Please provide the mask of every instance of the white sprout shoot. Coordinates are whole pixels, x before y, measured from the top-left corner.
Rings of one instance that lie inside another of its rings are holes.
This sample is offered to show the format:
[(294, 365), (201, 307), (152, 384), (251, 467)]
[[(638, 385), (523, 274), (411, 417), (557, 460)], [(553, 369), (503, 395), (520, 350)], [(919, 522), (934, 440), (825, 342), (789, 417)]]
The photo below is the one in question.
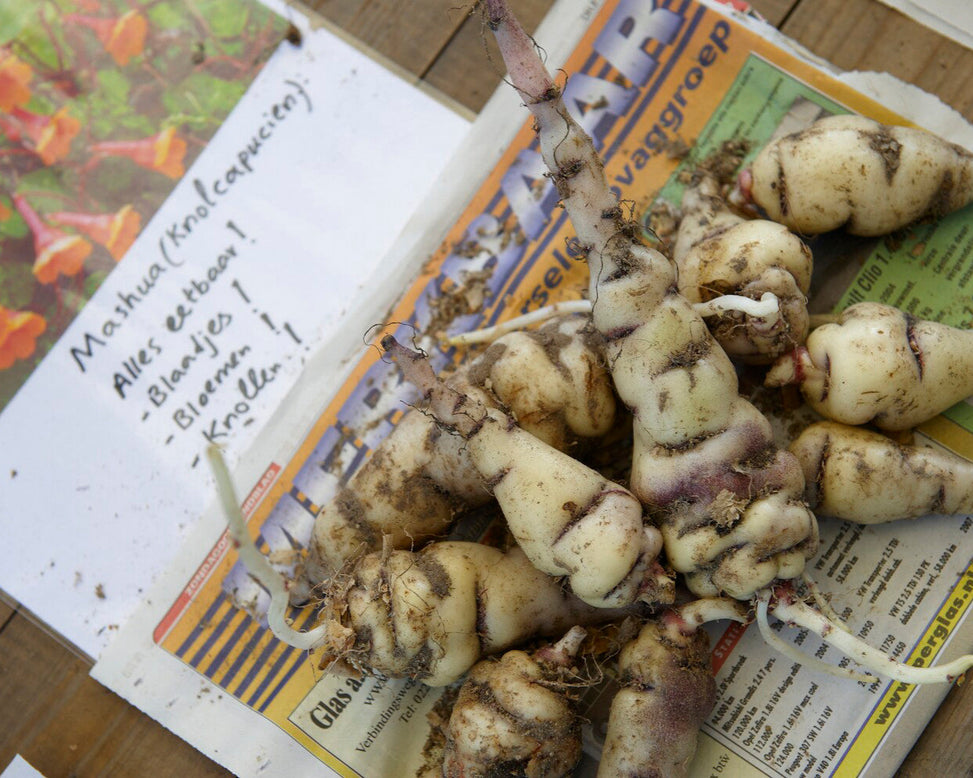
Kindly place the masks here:
[(285, 580), (271, 565), (267, 559), (260, 551), (249, 534), (231, 476), (220, 448), (214, 444), (207, 448), (207, 456), (214, 474), (218, 493), (228, 527), (228, 531), (237, 548), (239, 557), (248, 573), (266, 589), (271, 597), (267, 615), (268, 625), (276, 637), (285, 643), (301, 650), (312, 650), (324, 644), (329, 637), (330, 627), (328, 621), (307, 632), (300, 632), (292, 628), (286, 617), (288, 605), (288, 592)]
[(779, 301), (776, 295), (770, 292), (765, 292), (758, 301), (742, 295), (729, 294), (718, 296), (710, 300), (692, 304), (698, 315), (705, 317), (729, 312), (740, 312), (749, 317), (763, 321), (767, 327), (771, 327), (780, 320), (780, 308)]
[[(490, 327), (450, 336), (445, 339), (446, 345), (468, 345), (492, 342), (503, 335), (546, 321), (556, 316), (572, 314), (590, 314), (592, 310), (591, 300), (581, 299), (560, 302), (549, 305)], [(772, 328), (781, 320), (779, 299), (772, 292), (765, 292), (759, 300), (733, 294), (723, 295), (704, 302), (694, 303), (693, 306), (701, 316), (712, 316), (734, 311), (739, 312), (754, 319), (760, 320), (765, 327)]]
[(839, 614), (833, 608), (815, 581), (806, 573), (806, 572), (802, 574), (802, 579), (814, 603), (825, 617), (832, 621), (834, 625), (846, 631), (850, 631)]
[(568, 665), (577, 655), (581, 645), (586, 638), (588, 633), (585, 629), (579, 626), (574, 626), (556, 643), (539, 649), (535, 656), (551, 665)]
[(687, 626), (696, 628), (708, 622), (723, 620), (728, 620), (746, 624), (750, 621), (746, 604), (740, 601), (724, 597), (713, 597), (694, 600), (674, 608), (677, 614)]
[(577, 313), (590, 314), (592, 309), (590, 301), (585, 299), (558, 302), (490, 327), (450, 336), (444, 341), (449, 345), (467, 345), (491, 342), (506, 334), (523, 329), (528, 326), (546, 321), (557, 316)]
[(897, 681), (913, 684), (936, 683), (950, 683), (973, 666), (973, 655), (965, 655), (945, 664), (929, 667), (918, 667), (899, 662), (861, 640), (846, 629), (838, 628), (834, 622), (802, 601), (792, 596), (777, 597), (773, 605), (769, 604), (770, 592), (761, 594), (757, 604), (758, 625), (763, 620), (761, 631), (765, 638), (772, 633), (766, 619), (768, 609), (779, 619), (791, 625), (811, 631), (865, 668), (880, 673)]
[(829, 664), (818, 658), (804, 652), (797, 647), (779, 637), (770, 626), (768, 618), (768, 612), (770, 592), (766, 590), (758, 596), (756, 604), (756, 623), (763, 639), (768, 645), (783, 655), (810, 669), (839, 677), (843, 677), (869, 684), (879, 680), (876, 676), (858, 672), (850, 668), (845, 668)]

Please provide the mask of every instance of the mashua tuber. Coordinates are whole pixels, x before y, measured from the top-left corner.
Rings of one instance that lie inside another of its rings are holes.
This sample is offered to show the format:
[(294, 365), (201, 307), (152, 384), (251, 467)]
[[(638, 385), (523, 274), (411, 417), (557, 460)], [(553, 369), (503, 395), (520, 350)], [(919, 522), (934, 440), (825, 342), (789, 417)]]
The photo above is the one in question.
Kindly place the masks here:
[(798, 385), (805, 400), (817, 412), (829, 419), (853, 425), (870, 423), (884, 430), (904, 430), (914, 427), (973, 394), (973, 332), (917, 318), (892, 306), (867, 302), (853, 305), (843, 311), (836, 322), (823, 324), (812, 331), (805, 345), (781, 357), (767, 374), (765, 382), (768, 386)]
[(815, 234), (841, 228), (853, 234), (865, 236), (884, 235), (924, 218), (939, 218), (973, 201), (973, 153), (921, 129), (884, 125), (862, 116), (840, 115), (820, 119), (802, 131), (773, 139), (758, 154), (750, 167), (741, 174), (739, 187), (743, 196), (752, 200), (771, 218), (802, 234)]
[(664, 776), (668, 778), (680, 778), (688, 775), (688, 767), (695, 753), (699, 730), (711, 712), (716, 700), (716, 683), (712, 672), (707, 633), (701, 630), (683, 630), (665, 613), (660, 619), (647, 622), (634, 640), (624, 646), (618, 660), (619, 689), (612, 701), (606, 735), (598, 770), (598, 778), (614, 778), (618, 776)]
[[(314, 590), (327, 582), (357, 556), (381, 549), (384, 542), (396, 548), (410, 548), (444, 532), (461, 509), (478, 506), (491, 499), (459, 436), (446, 434), (432, 417), (417, 411), (409, 411), (346, 485), (342, 486), (316, 517), (308, 553), (291, 587), (291, 601), (297, 605), (308, 600)], [(567, 449), (608, 432), (617, 414), (613, 392), (596, 337), (586, 330), (587, 318), (576, 316), (558, 318), (531, 332), (513, 332), (496, 341), (477, 358), (459, 368), (450, 380), (481, 402), (506, 409), (526, 429), (556, 448)]]
[(973, 463), (937, 447), (900, 444), (879, 433), (830, 421), (809, 425), (789, 447), (801, 462), (805, 474), (807, 499), (818, 513), (865, 524), (879, 523), (934, 514), (973, 513)]
[(672, 601), (673, 581), (657, 560), (663, 543), (658, 529), (644, 522), (642, 505), (632, 493), (572, 457), (552, 447), (519, 427), (511, 416), (487, 406), (438, 379), (425, 356), (407, 348), (388, 335), (381, 345), (392, 357), (408, 380), (421, 391), (427, 410), (464, 440), (466, 452), (496, 499), (514, 538), (537, 568), (553, 576), (565, 577), (570, 590), (583, 601), (598, 607), (620, 607), (640, 601), (650, 604)]
[(567, 592), (557, 580), (536, 569), (517, 546), (507, 551), (473, 542), (433, 542), (420, 551), (392, 550), (371, 553), (357, 559), (348, 572), (331, 580), (317, 626), (305, 632), (294, 631), (287, 619), (288, 598), (285, 581), (260, 552), (245, 525), (232, 481), (218, 448), (212, 447), (208, 452), (231, 536), (246, 568), (271, 595), (268, 624), (278, 639), (302, 650), (319, 651), (323, 667), (346, 667), (354, 672), (420, 680), (431, 687), (457, 682), (481, 657), (500, 652), (533, 638), (563, 634), (573, 626), (604, 622), (620, 617), (625, 612), (589, 606)]
[(778, 223), (761, 219), (747, 220), (731, 210), (721, 194), (719, 181), (710, 173), (702, 169), (694, 175), (683, 196), (679, 224), (671, 250), (672, 259), (678, 267), (678, 287), (681, 294), (691, 303), (700, 303), (730, 294), (759, 300), (768, 293), (774, 295), (779, 307), (777, 314), (767, 317), (755, 317), (739, 311), (721, 312), (706, 319), (714, 336), (729, 356), (751, 363), (764, 364), (803, 343), (808, 331), (807, 293), (810, 285), (812, 264), (811, 249), (792, 232)]
[(442, 775), (446, 778), (489, 778), (493, 776), (536, 778), (559, 778), (570, 775), (581, 756), (581, 719), (577, 706), (577, 688), (587, 686), (591, 681), (579, 676), (574, 666), (578, 649), (587, 634), (579, 627), (574, 627), (559, 641), (530, 652), (515, 650), (482, 660), (474, 666), (460, 688), (446, 728)]

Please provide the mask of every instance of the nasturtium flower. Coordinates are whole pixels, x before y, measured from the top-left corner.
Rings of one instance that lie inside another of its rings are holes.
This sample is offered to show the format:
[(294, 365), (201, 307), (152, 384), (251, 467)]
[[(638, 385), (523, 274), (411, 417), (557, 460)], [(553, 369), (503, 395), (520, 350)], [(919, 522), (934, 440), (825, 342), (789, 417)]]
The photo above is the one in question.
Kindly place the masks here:
[(59, 275), (72, 276), (77, 275), (82, 268), (85, 260), (94, 248), (86, 239), (79, 235), (67, 233), (48, 224), (39, 216), (21, 195), (15, 195), (13, 199), (14, 205), (33, 233), (35, 258), (32, 270), (39, 282), (47, 284), (55, 282)]
[(141, 215), (130, 205), (126, 205), (114, 213), (57, 212), (48, 214), (47, 219), (56, 224), (73, 227), (106, 248), (116, 261), (120, 260), (138, 235), (141, 225)]
[(174, 179), (181, 178), (185, 172), (183, 162), (187, 147), (185, 141), (176, 134), (175, 127), (169, 127), (159, 133), (142, 139), (129, 141), (108, 141), (92, 144), (91, 149), (94, 153), (107, 156), (119, 156), (126, 157), (143, 167), (163, 174)]
[(65, 17), (66, 22), (79, 24), (92, 30), (107, 51), (119, 66), (126, 66), (131, 58), (143, 53), (147, 29), (147, 20), (138, 10), (133, 9), (120, 16), (108, 18), (77, 14), (70, 14)]
[(36, 350), (36, 338), (46, 330), (46, 320), (41, 316), (31, 311), (16, 311), (0, 306), (0, 370), (8, 368), (16, 361), (28, 358)]
[(29, 84), (32, 77), (32, 71), (30, 66), (8, 50), (0, 48), (0, 111), (9, 112), (15, 107), (23, 106), (29, 101), (31, 94)]
[(52, 115), (36, 114), (16, 106), (9, 112), (19, 131), (11, 140), (19, 140), (28, 139), (33, 150), (46, 165), (51, 165), (66, 157), (70, 150), (71, 143), (80, 131), (81, 127), (80, 121), (69, 114), (66, 105)]

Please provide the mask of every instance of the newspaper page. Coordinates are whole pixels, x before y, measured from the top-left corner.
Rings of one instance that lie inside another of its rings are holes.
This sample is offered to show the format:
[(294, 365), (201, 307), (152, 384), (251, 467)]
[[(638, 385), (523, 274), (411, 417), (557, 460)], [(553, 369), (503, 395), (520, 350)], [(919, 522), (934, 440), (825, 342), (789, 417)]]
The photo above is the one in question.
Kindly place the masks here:
[[(207, 545), (187, 550), (158, 598), (95, 669), (96, 676), (205, 751), (243, 775), (273, 764), (304, 764), (318, 760), (340, 776), (408, 775), (421, 766), (429, 718), (443, 692), (412, 681), (340, 677), (324, 673), (303, 653), (277, 642), (265, 629), (266, 594), (240, 567), (225, 535), (213, 534)], [(825, 69), (775, 42), (741, 17), (695, 0), (639, 4), (622, 0), (601, 6), (560, 3), (553, 12), (581, 27), (580, 41), (566, 62), (566, 102), (595, 140), (613, 188), (643, 221), (658, 198), (679, 202), (679, 170), (731, 138), (747, 138), (754, 152), (771, 137), (829, 113), (857, 112), (894, 124), (905, 120), (848, 87)], [(695, 776), (891, 775), (947, 691), (945, 686), (919, 688), (883, 679), (870, 684), (841, 679), (805, 667), (766, 646), (755, 629), (718, 624), (710, 631), (719, 696), (691, 772)], [(513, 138), (431, 255), (411, 258), (419, 273), (383, 319), (397, 324), (385, 328), (408, 340), (418, 332), (437, 369), (463, 359), (466, 353), (440, 347), (438, 335), (486, 326), (583, 294), (587, 275), (571, 239), (573, 234), (539, 156), (532, 130), (521, 109)], [(973, 518), (936, 516), (914, 522), (864, 527), (821, 517), (821, 550), (808, 569), (850, 630), (898, 659), (925, 665), (966, 652), (971, 642), (966, 618), (973, 589), (973, 564), (964, 542)], [(316, 512), (345, 483), (402, 415), (411, 394), (376, 348), (365, 345), (335, 392), (325, 399), (296, 450), (263, 456), (262, 476), (249, 480), (243, 506), (264, 552), (285, 560), (308, 541)], [(969, 326), (973, 248), (966, 211), (935, 225), (923, 225), (893, 239), (813, 242), (817, 262), (835, 270), (815, 292), (820, 311), (867, 299), (890, 301), (918, 314)], [(203, 719), (198, 706), (174, 698), (162, 707), (163, 681), (149, 676), (162, 668), (215, 690), (231, 723), (206, 732), (186, 722)], [(922, 429), (929, 440), (973, 457), (969, 403), (964, 403)], [(594, 774), (611, 680), (589, 698), (586, 756), (577, 775)], [(812, 635), (774, 623), (781, 638), (821, 661), (847, 666), (850, 661)], [(227, 744), (227, 731), (239, 724), (265, 745)], [(298, 629), (314, 623), (314, 612), (294, 612)]]

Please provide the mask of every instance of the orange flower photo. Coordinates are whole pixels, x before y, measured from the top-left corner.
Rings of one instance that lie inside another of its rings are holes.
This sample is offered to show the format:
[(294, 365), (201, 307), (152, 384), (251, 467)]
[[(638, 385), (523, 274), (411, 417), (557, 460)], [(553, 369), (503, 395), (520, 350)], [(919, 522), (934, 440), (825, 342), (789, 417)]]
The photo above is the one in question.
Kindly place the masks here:
[(67, 23), (75, 23), (91, 29), (107, 51), (119, 66), (126, 66), (133, 56), (137, 56), (143, 52), (147, 30), (147, 20), (140, 11), (132, 9), (118, 17), (97, 17), (81, 14), (71, 14), (64, 18)]
[(138, 239), (140, 232), (186, 173), (287, 32), (287, 22), (257, 2), (227, 3), (223, 0), (46, 0), (25, 5), (19, 14), (0, 16), (0, 241), (0, 411)]
[(31, 67), (7, 49), (0, 49), (0, 111), (9, 112), (14, 108), (25, 105), (31, 97), (30, 84), (32, 73)]
[(36, 346), (36, 339), (46, 330), (46, 322), (42, 317), (35, 313), (28, 311), (12, 311), (0, 305), (0, 370), (8, 368), (17, 360), (25, 360), (34, 353)]
[(99, 214), (68, 212), (53, 212), (48, 217), (53, 223), (74, 228), (96, 242), (105, 247), (116, 261), (120, 260), (135, 239), (141, 227), (141, 217), (129, 203), (116, 212)]
[(107, 141), (91, 145), (93, 155), (124, 157), (149, 170), (154, 171), (175, 179), (181, 178), (185, 173), (183, 162), (187, 150), (186, 142), (176, 135), (175, 127), (169, 127), (155, 135), (130, 141)]

